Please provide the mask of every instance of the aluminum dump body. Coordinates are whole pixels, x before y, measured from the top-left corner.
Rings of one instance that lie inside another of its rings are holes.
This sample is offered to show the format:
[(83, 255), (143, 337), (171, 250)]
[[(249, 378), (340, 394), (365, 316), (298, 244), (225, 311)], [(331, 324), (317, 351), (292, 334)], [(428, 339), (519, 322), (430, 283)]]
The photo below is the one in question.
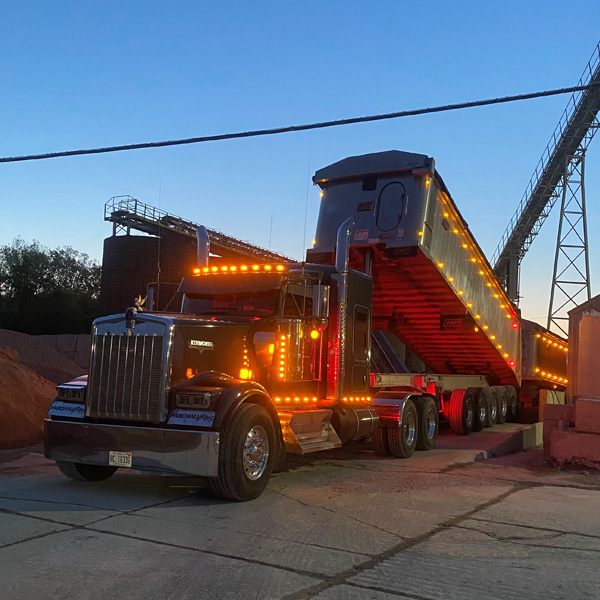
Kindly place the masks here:
[(488, 376), (490, 383), (520, 384), (520, 321), (516, 310), (503, 291), (490, 266), (436, 170), (434, 160), (426, 155), (391, 151), (344, 159), (317, 172), (313, 180), (323, 190), (314, 248), (308, 251), (308, 261), (330, 263), (334, 259), (337, 228), (351, 215), (356, 222), (351, 239), (350, 264), (355, 268), (372, 274), (374, 285), (373, 308), (373, 328), (390, 330), (435, 372), (445, 374), (480, 374)]

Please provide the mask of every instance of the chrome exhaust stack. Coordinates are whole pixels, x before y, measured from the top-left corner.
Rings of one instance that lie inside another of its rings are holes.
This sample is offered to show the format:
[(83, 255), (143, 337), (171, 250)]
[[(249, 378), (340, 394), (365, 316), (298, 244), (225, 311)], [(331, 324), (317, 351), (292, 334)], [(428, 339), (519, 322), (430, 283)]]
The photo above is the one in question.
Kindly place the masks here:
[(208, 266), (209, 255), (210, 251), (210, 240), (208, 232), (205, 226), (198, 226), (196, 230), (197, 244), (197, 266), (200, 268)]

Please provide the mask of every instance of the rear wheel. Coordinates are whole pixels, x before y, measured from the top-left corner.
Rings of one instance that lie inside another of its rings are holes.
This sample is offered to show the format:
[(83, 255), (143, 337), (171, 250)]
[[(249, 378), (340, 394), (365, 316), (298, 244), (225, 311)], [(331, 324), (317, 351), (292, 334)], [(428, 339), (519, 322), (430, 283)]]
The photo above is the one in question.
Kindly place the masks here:
[(403, 405), (401, 415), (401, 420), (398, 428), (393, 427), (386, 429), (391, 454), (396, 457), (403, 458), (407, 458), (411, 456), (416, 448), (417, 440), (417, 433), (418, 417), (416, 407), (412, 400), (408, 399)]
[(472, 431), (476, 432), (480, 431), (486, 426), (488, 406), (483, 388), (472, 387), (467, 390), (469, 392), (473, 395), (474, 401), (474, 415)]
[(497, 399), (497, 404), (498, 408), (496, 418), (496, 423), (500, 424), (504, 424), (506, 422), (508, 415), (508, 397), (507, 392), (505, 387), (501, 386), (495, 386), (491, 389), (496, 389)]
[(117, 467), (84, 464), (65, 461), (60, 460), (56, 460), (57, 468), (66, 476), (74, 480), (81, 481), (101, 481), (109, 478), (116, 472)]
[(436, 402), (434, 398), (430, 396), (421, 396), (416, 400), (416, 404), (418, 423), (418, 431), (416, 448), (419, 450), (430, 450), (434, 448), (439, 428), (439, 415)]
[(489, 388), (485, 390), (486, 401), (487, 403), (487, 418), (486, 422), (485, 427), (492, 427), (496, 422), (498, 407), (498, 398), (497, 391), (493, 388)]
[(379, 426), (376, 430), (371, 437), (372, 446), (374, 451), (376, 455), (381, 456), (391, 456), (391, 452), (388, 440), (387, 432), (386, 428)]
[(472, 431), (474, 418), (474, 399), (472, 394), (468, 390), (460, 389), (454, 389), (451, 394), (448, 411), (451, 430), (456, 433), (466, 435)]
[(256, 404), (242, 404), (235, 412), (222, 433), (219, 446), (219, 476), (210, 480), (210, 485), (214, 493), (221, 498), (237, 501), (247, 501), (257, 498), (266, 488), (272, 471), (275, 445), (275, 432), (272, 419), (265, 408)]
[(508, 401), (508, 420), (513, 422), (516, 421), (516, 417), (518, 408), (518, 394), (515, 388), (509, 385), (505, 387), (507, 393)]

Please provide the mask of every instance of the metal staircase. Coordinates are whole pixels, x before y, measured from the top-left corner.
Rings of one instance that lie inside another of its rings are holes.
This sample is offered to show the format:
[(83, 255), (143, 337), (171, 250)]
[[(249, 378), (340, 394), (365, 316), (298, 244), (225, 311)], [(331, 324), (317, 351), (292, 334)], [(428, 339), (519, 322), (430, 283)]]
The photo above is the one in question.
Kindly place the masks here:
[[(132, 229), (157, 236), (162, 228), (195, 238), (198, 224), (184, 219), (142, 202), (128, 195), (112, 197), (105, 205), (104, 220), (113, 222), (113, 235), (124, 232), (129, 235)], [(227, 235), (217, 230), (208, 229), (211, 253), (218, 255), (224, 258), (252, 260), (258, 262), (297, 262), (293, 259)]]

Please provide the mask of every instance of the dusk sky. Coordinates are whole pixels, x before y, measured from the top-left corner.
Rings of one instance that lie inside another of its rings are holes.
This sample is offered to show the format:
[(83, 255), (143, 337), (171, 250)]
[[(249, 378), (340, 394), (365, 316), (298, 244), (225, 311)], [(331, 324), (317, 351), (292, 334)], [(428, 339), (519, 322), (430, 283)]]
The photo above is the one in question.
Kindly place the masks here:
[[(0, 157), (181, 138), (290, 125), (433, 106), (576, 85), (599, 39), (600, 5), (597, 0), (581, 0), (569, 6), (559, 1), (450, 2), (334, 1), (276, 2), (26, 1), (0, 4), (0, 90)], [(113, 196), (129, 194), (146, 203), (268, 248), (272, 221), (271, 249), (300, 259), (313, 238), (319, 202), (318, 189), (308, 183), (315, 170), (348, 156), (395, 149), (432, 155), (452, 195), (487, 256), (491, 258), (567, 102), (567, 95), (495, 106), (260, 138), (0, 165), (0, 245), (19, 237), (51, 247), (69, 245), (101, 261), (103, 240), (112, 234), (111, 224), (103, 222), (104, 204)], [(559, 209), (557, 205), (525, 259), (522, 274), (523, 316), (546, 323)], [(592, 141), (585, 165), (593, 295), (600, 290), (600, 138)], [(306, 236), (303, 228), (306, 205), (309, 209)]]

